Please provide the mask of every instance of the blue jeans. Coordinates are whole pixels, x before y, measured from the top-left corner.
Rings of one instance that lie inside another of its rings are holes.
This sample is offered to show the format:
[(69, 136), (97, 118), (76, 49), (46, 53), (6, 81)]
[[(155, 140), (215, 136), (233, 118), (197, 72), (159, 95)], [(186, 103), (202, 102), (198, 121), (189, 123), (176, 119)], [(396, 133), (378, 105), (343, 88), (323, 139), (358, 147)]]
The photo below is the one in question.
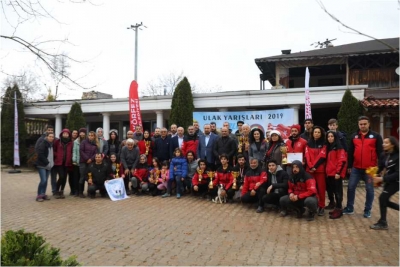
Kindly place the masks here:
[(171, 189), (173, 181), (177, 182), (176, 183), (176, 193), (178, 194), (182, 194), (182, 183), (181, 179), (182, 177), (178, 175), (176, 175), (175, 178), (169, 179), (168, 178), (167, 191), (169, 194), (171, 191)]
[(347, 193), (347, 207), (350, 209), (354, 210), (354, 204), (356, 187), (360, 180), (361, 178), (365, 183), (366, 195), (365, 210), (371, 211), (370, 210), (372, 209), (372, 205), (374, 198), (374, 189), (372, 179), (371, 179), (366, 175), (365, 170), (366, 169), (360, 169), (352, 167), (351, 174), (350, 174)]
[(37, 195), (39, 196), (41, 195), (45, 195), (47, 187), (48, 179), (50, 175), (51, 170), (47, 170), (42, 168), (38, 168), (38, 170), (40, 181), (38, 187), (38, 191)]

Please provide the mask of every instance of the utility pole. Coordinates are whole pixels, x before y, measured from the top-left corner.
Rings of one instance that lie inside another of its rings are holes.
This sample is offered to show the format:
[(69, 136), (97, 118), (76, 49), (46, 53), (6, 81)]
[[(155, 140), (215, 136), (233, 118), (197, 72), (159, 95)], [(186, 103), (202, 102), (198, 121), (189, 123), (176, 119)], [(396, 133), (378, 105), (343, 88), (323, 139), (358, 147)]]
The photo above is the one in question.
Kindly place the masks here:
[(142, 26), (146, 28), (148, 27), (144, 26), (142, 22), (139, 24), (140, 23), (136, 23), (136, 25), (132, 25), (129, 27), (127, 27), (127, 29), (131, 29), (135, 31), (135, 64), (134, 68), (135, 70), (134, 75), (134, 79), (137, 83), (137, 74), (138, 50), (138, 31), (139, 29), (142, 30), (141, 28)]

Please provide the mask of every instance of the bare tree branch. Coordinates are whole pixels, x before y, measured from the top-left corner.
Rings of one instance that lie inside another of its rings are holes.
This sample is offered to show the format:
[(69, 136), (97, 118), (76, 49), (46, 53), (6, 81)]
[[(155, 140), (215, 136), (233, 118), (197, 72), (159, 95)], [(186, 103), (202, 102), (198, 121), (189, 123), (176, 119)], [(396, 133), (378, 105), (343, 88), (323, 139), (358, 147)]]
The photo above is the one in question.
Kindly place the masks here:
[[(379, 42), (396, 52), (400, 52), (399, 51), (398, 49), (383, 41), (374, 37), (361, 32), (345, 24), (341, 21), (335, 16), (327, 10), (322, 1), (323, 0), (316, 0), (316, 1), (324, 12), (328, 14), (332, 19), (340, 24), (344, 27), (360, 35), (370, 38)], [(400, 3), (400, 1), (398, 0), (399, 5)]]

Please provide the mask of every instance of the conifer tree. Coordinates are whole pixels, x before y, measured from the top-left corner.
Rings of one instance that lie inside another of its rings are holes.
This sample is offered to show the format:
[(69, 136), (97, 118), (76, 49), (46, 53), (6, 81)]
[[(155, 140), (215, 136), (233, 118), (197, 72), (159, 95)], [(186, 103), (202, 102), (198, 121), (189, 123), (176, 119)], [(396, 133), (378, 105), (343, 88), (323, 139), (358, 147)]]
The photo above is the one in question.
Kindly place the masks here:
[(193, 97), (190, 84), (187, 78), (185, 76), (179, 83), (176, 88), (174, 92), (171, 105), (170, 124), (174, 123), (184, 128), (186, 132), (188, 126), (193, 124), (193, 112), (194, 110)]
[(81, 128), (86, 127), (86, 122), (82, 112), (81, 105), (77, 102), (75, 102), (71, 107), (70, 112), (69, 112), (67, 117), (66, 126), (64, 127), (68, 128), (72, 133), (72, 130), (78, 130)]
[(26, 141), (27, 135), (25, 124), (25, 115), (24, 110), (23, 99), (20, 91), (17, 85), (14, 85), (14, 88), (8, 87), (3, 98), (3, 102), (1, 108), (1, 163), (4, 164), (13, 166), (14, 162), (14, 117), (15, 111), (14, 92), (16, 92), (17, 101), (18, 119), (19, 144), (20, 164), (24, 165), (26, 161), (27, 155)]
[(354, 132), (358, 131), (358, 117), (363, 115), (363, 109), (359, 101), (354, 97), (348, 88), (342, 98), (342, 103), (338, 113), (338, 123), (339, 129), (347, 134), (347, 141), (349, 144), (351, 136)]

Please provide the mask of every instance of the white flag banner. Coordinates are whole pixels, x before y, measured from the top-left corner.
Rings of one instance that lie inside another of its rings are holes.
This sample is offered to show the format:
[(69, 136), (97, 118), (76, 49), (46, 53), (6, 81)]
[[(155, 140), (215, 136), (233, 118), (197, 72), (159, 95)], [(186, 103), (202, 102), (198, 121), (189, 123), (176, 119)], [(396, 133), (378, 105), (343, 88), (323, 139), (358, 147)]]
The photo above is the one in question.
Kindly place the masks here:
[(14, 91), (14, 102), (15, 106), (14, 123), (14, 166), (20, 166), (20, 162), (19, 145), (19, 138), (18, 119), (18, 115), (17, 100), (16, 91)]
[(116, 178), (111, 180), (110, 180), (107, 182), (105, 182), (105, 187), (111, 200), (114, 201), (122, 200), (128, 198), (129, 198), (126, 193), (123, 179), (121, 178)]
[(305, 119), (312, 119), (311, 105), (309, 89), (309, 85), (310, 75), (308, 67), (306, 68), (305, 81)]

